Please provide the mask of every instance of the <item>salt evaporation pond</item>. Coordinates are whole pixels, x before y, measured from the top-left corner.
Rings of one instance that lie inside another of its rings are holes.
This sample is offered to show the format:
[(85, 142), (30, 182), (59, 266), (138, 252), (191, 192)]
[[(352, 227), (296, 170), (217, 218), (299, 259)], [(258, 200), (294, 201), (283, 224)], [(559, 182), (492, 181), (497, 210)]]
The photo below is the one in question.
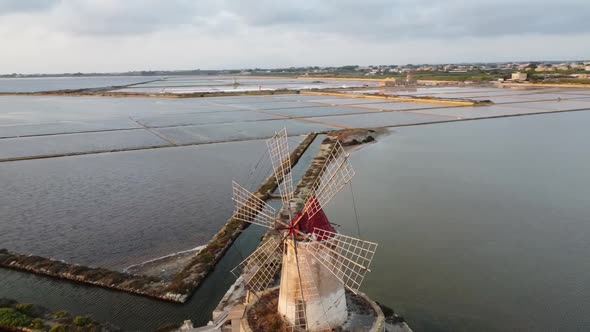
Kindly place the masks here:
[[(87, 286), (0, 268), (0, 296), (18, 299), (22, 302), (34, 303), (53, 308), (65, 309), (76, 315), (90, 315), (99, 321), (110, 322), (128, 331), (150, 331), (167, 324), (177, 324), (189, 318), (198, 326), (206, 324), (211, 318), (211, 312), (235, 279), (230, 271), (254, 250), (265, 229), (253, 224), (243, 232), (185, 305), (178, 305), (96, 287)], [(203, 185), (203, 174), (199, 175), (200, 181), (195, 181), (188, 178), (203, 169), (199, 159), (195, 159), (186, 148), (161, 149), (157, 152), (177, 150), (174, 160), (164, 162), (159, 166), (166, 167), (174, 162), (186, 163), (186, 167), (169, 167), (167, 174), (153, 174), (150, 167), (140, 173), (161, 177), (157, 181), (167, 188), (152, 188), (153, 194), (127, 199), (121, 198), (120, 204), (138, 202), (142, 199), (152, 199), (151, 204), (155, 206), (149, 209), (172, 207), (172, 210), (158, 212), (158, 216), (152, 216), (141, 226), (158, 229), (161, 233), (157, 241), (150, 244), (149, 252), (153, 254), (158, 250), (168, 253), (184, 246), (193, 246), (195, 242), (191, 238), (189, 242), (177, 243), (180, 237), (191, 236), (190, 232), (196, 224), (210, 221), (195, 217), (193, 210), (186, 201), (196, 199), (205, 201), (197, 204), (197, 217), (208, 211), (231, 212), (231, 206), (226, 209), (225, 203), (232, 204), (229, 195), (231, 188), (220, 188)], [(245, 153), (251, 153), (257, 157), (256, 165), (248, 164), (246, 158), (240, 161), (241, 170), (247, 170), (248, 174), (236, 177), (237, 181), (247, 188), (254, 189), (270, 171), (269, 156), (255, 153), (259, 147), (266, 148), (262, 140), (237, 143), (225, 143)], [(118, 169), (123, 168), (126, 175), (146, 161), (156, 163), (167, 154), (144, 156), (135, 154), (119, 158), (128, 153), (109, 154), (116, 160), (100, 163), (100, 167), (108, 166), (109, 162), (124, 163)], [(324, 137), (319, 135), (293, 169), (293, 181), (298, 182), (312, 160)], [(224, 190), (220, 201), (213, 202), (199, 195), (212, 188), (217, 195), (217, 189)], [(214, 156), (211, 162), (216, 164), (219, 170), (228, 168), (221, 163), (233, 163), (231, 156)], [(175, 222), (182, 222), (188, 220), (188, 224), (182, 227), (175, 227), (176, 234), (172, 234), (164, 228)], [(231, 178), (221, 171), (211, 181), (227, 182)], [(132, 189), (138, 187), (133, 175), (122, 179)], [(93, 209), (108, 211), (111, 207), (93, 204), (79, 209)], [(141, 243), (149, 232), (141, 231), (141, 237), (134, 234), (130, 240)], [(289, 137), (290, 148), (295, 149), (302, 137)], [(92, 160), (76, 162), (72, 157), (54, 160), (74, 160), (74, 164), (89, 164)], [(275, 199), (268, 202), (278, 210), (281, 203)], [(215, 145), (210, 145), (199, 147), (211, 152)], [(207, 153), (199, 153), (199, 157), (208, 158)], [(174, 201), (173, 206), (166, 206), (168, 201)], [(169, 220), (179, 215), (181, 220)], [(154, 182), (143, 177), (140, 181)], [(109, 187), (118, 185), (107, 181)], [(156, 195), (170, 195), (169, 199)], [(112, 176), (106, 175), (107, 180), (113, 180)], [(150, 202), (143, 202), (139, 204), (147, 206)], [(64, 239), (55, 239), (59, 244)], [(171, 187), (179, 189), (170, 192)], [(134, 252), (137, 248), (127, 248)], [(78, 179), (84, 183), (89, 180)], [(182, 180), (180, 175), (187, 177)], [(128, 193), (127, 189), (119, 188)], [(224, 206), (214, 206), (220, 203)], [(127, 223), (127, 219), (120, 222)]]
[[(590, 120), (590, 111), (478, 121), (451, 123), (395, 129), (394, 133), (353, 153), (351, 162), (357, 171), (353, 186), (360, 221), (362, 237), (380, 243), (372, 267), (362, 287), (372, 298), (392, 306), (407, 319), (414, 331), (585, 331), (590, 329), (590, 288), (588, 284), (590, 277), (590, 207), (588, 200), (590, 177), (587, 166), (590, 162), (586, 145), (590, 138), (586, 125)], [(344, 190), (329, 206), (327, 213), (332, 220), (343, 225), (339, 230), (352, 235), (358, 234), (349, 190)]]
[[(205, 244), (227, 220), (232, 212), (231, 179), (243, 180), (252, 186), (254, 182), (250, 173), (266, 150), (265, 142), (261, 140), (137, 151), (0, 163), (1, 200), (0, 241), (4, 247), (17, 252), (36, 254), (82, 264), (120, 268), (152, 258)], [(267, 175), (257, 170), (258, 183)], [(261, 165), (269, 172), (270, 165)]]
[[(110, 322), (126, 331), (153, 331), (160, 327), (172, 324), (177, 325), (187, 319), (191, 320), (198, 326), (205, 325), (211, 318), (211, 313), (235, 279), (230, 271), (255, 249), (266, 229), (255, 225), (247, 228), (228, 250), (224, 256), (187, 302), (182, 305), (160, 301), (126, 293), (64, 281), (6, 269), (0, 269), (0, 297), (14, 298), (24, 303), (33, 303), (45, 306), (54, 310), (64, 309), (75, 315), (90, 315), (95, 319), (102, 322)], [(276, 206), (277, 202), (271, 203)]]
[[(352, 161), (358, 173), (353, 185), (360, 216), (362, 237), (381, 243), (364, 291), (405, 315), (415, 331), (492, 331), (509, 329), (578, 331), (588, 329), (588, 287), (588, 210), (585, 203), (590, 182), (585, 167), (588, 163), (583, 143), (590, 140), (584, 126), (590, 115), (580, 112), (402, 128), (353, 154)], [(265, 149), (264, 141), (258, 141), (157, 149), (38, 160), (0, 163), (2, 230), (0, 243), (10, 249), (117, 268), (175, 251), (191, 248), (207, 241), (231, 213), (231, 178), (247, 177)], [(572, 90), (551, 92), (574, 97), (538, 103), (552, 91), (522, 96), (507, 89), (506, 94), (529, 102), (473, 108), (434, 108), (396, 112), (377, 112), (381, 103), (367, 103), (355, 113), (351, 99), (298, 95), (188, 99), (67, 97), (0, 97), (0, 134), (3, 153), (22, 156), (66, 149), (91, 152), (96, 148), (147, 147), (162, 136), (181, 144), (201, 144), (215, 141), (266, 137), (285, 124), (291, 133), (332, 129), (334, 125), (370, 126), (430, 123), (468, 118), (590, 108), (587, 91)], [(202, 325), (210, 316), (210, 312), (232, 281), (228, 270), (239, 262), (240, 248), (254, 248), (259, 234), (239, 238), (238, 244), (185, 307), (116, 292), (0, 269), (0, 295), (93, 316), (99, 320), (110, 321), (127, 329), (151, 330), (163, 324), (190, 318)], [(328, 208), (329, 215), (345, 234), (357, 234), (347, 189)], [(496, 90), (469, 89), (479, 95), (499, 98)], [(455, 88), (438, 92), (458, 95), (466, 91)], [(275, 119), (277, 112), (293, 118)], [(133, 134), (150, 130), (154, 135)], [(264, 109), (257, 115), (253, 109)]]

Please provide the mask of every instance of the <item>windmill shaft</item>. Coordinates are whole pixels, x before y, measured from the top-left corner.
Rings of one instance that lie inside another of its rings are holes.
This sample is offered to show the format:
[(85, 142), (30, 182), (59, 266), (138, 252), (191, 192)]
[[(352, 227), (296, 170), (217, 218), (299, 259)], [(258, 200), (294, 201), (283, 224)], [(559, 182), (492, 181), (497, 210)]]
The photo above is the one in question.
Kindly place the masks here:
[[(310, 255), (307, 247), (311, 243), (303, 242), (288, 238), (283, 261), (283, 266), (280, 285), (278, 311), (293, 327), (310, 331), (319, 331), (330, 330), (334, 327), (343, 325), (347, 318), (347, 308), (346, 301), (344, 296), (345, 292), (343, 284), (330, 273)], [(297, 241), (297, 253), (295, 253), (295, 241)], [(305, 327), (301, 317), (305, 316)], [(323, 253), (327, 255), (332, 255), (328, 252)]]
[(301, 298), (302, 306), (302, 308), (296, 308), (296, 312), (298, 312), (302, 311), (305, 320), (304, 324), (304, 328), (307, 329), (307, 319), (304, 290), (301, 275), (300, 263), (299, 262), (297, 247), (297, 241), (295, 240), (293, 241), (294, 247), (295, 257), (299, 282)]

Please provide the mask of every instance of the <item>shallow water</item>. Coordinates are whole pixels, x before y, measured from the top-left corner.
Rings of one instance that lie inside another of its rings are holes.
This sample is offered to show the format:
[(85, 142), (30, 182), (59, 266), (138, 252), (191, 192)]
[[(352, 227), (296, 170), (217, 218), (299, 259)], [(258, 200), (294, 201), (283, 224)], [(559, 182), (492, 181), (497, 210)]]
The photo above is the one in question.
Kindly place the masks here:
[(260, 169), (270, 170), (270, 165), (259, 165), (257, 179), (252, 178), (252, 170), (267, 148), (263, 140), (103, 154), (25, 161), (0, 163), (0, 181), (2, 188), (0, 199), (0, 246), (14, 251), (64, 259), (70, 262), (119, 268), (151, 258), (205, 244), (226, 221), (232, 212), (231, 189), (232, 178), (252, 186), (264, 176)]
[[(120, 222), (123, 234), (132, 235), (129, 239), (119, 239), (122, 243), (111, 242), (110, 236), (119, 236), (113, 231), (99, 243), (80, 244), (78, 248), (63, 247), (64, 238), (58, 236), (51, 240), (46, 232), (42, 237), (26, 243), (19, 236), (17, 243), (28, 244), (39, 241), (43, 245), (59, 244), (62, 248), (53, 248), (58, 252), (65, 249), (67, 254), (74, 254), (78, 251), (92, 255), (106, 255), (107, 259), (112, 259), (113, 250), (126, 250), (124, 261), (118, 260), (114, 267), (127, 265), (128, 257), (138, 260), (146, 260), (136, 255), (143, 250), (149, 250), (150, 258), (194, 246), (195, 240), (181, 241), (182, 237), (198, 237), (202, 227), (214, 227), (217, 232), (223, 213), (231, 213), (231, 187), (225, 188), (224, 183), (231, 180), (226, 174), (239, 175), (234, 178), (247, 189), (254, 190), (270, 171), (269, 157), (255, 152), (258, 147), (267, 148), (262, 141), (223, 144), (257, 157), (256, 163), (248, 164), (246, 157), (241, 159), (238, 166), (248, 174), (224, 172), (220, 170), (234, 166), (230, 155), (209, 155), (203, 151), (197, 156), (207, 159), (211, 158), (222, 178), (208, 173), (199, 159), (192, 158), (186, 148), (176, 148), (169, 150), (158, 150), (158, 154), (137, 153), (133, 154), (121, 153), (110, 155), (119, 166), (115, 168), (113, 176), (98, 173), (109, 190), (120, 189), (122, 197), (126, 191), (132, 198), (122, 199), (118, 204), (139, 204), (149, 211), (142, 211), (139, 217), (148, 217), (139, 226), (134, 214), (132, 220), (121, 218)], [(126, 330), (150, 331), (169, 323), (178, 324), (190, 318), (196, 326), (204, 325), (210, 320), (212, 311), (235, 279), (230, 271), (254, 250), (266, 229), (253, 225), (244, 230), (220, 261), (186, 304), (180, 305), (158, 301), (134, 295), (4, 269), (0, 269), (0, 297), (15, 298), (22, 302), (34, 303), (54, 309), (65, 309), (76, 315), (90, 315), (99, 321), (110, 322)], [(88, 192), (99, 192), (94, 196), (101, 200), (105, 200), (100, 194), (102, 188), (92, 188), (98, 183), (95, 178), (87, 179), (88, 174), (94, 173), (94, 167), (109, 167), (108, 161), (102, 161), (83, 173), (77, 181), (64, 181), (63, 177), (51, 181), (64, 182), (64, 186), (84, 184)], [(319, 135), (293, 169), (293, 179), (296, 184), (310, 164), (324, 136)], [(52, 228), (51, 214), (60, 213), (61, 207), (51, 205), (39, 210), (39, 205), (43, 205), (44, 197), (29, 197), (37, 203), (34, 210), (27, 214), (46, 213), (37, 217), (44, 228)], [(78, 208), (91, 216), (95, 212), (101, 218), (112, 211), (116, 214), (117, 206), (85, 202)], [(166, 168), (166, 174), (152, 172), (149, 166), (139, 172), (161, 179), (144, 178), (134, 181), (133, 170), (152, 163)], [(132, 195), (135, 187), (150, 187), (149, 183), (158, 184), (168, 189), (150, 188), (155, 193), (149, 197)], [(87, 228), (74, 231), (86, 241), (94, 236), (93, 231)], [(76, 164), (88, 166), (97, 162), (80, 157), (80, 162), (70, 158), (59, 158)], [(195, 150), (224, 151), (219, 145), (201, 146)], [(289, 137), (289, 148), (295, 149), (303, 137)], [(22, 184), (22, 191), (34, 192), (36, 188), (28, 189), (26, 185), (39, 180), (31, 179)], [(214, 221), (202, 218), (208, 210), (217, 214)], [(209, 197), (202, 197), (199, 192), (205, 193), (212, 188), (216, 191)], [(281, 203), (277, 200), (272, 200), (268, 202), (278, 210)], [(73, 195), (85, 191), (81, 189), (68, 188), (74, 191)], [(15, 179), (21, 185), (23, 178), (16, 175)], [(192, 179), (195, 171), (199, 173), (198, 180)], [(98, 222), (110, 225), (109, 218)], [(176, 156), (168, 162), (164, 160), (166, 156)], [(182, 162), (187, 167), (169, 165)], [(47, 176), (61, 172), (53, 169)], [(86, 245), (97, 247), (90, 252)], [(69, 170), (76, 175), (76, 166)], [(169, 231), (170, 224), (179, 224)], [(48, 165), (38, 165), (42, 169), (47, 169)], [(35, 170), (25, 167), (25, 173)], [(156, 211), (158, 215), (149, 215), (150, 211)], [(214, 187), (206, 183), (216, 181)], [(217, 208), (214, 204), (221, 204), (225, 206)], [(151, 234), (159, 238), (150, 240)], [(59, 164), (67, 167), (67, 161)], [(210, 201), (219, 196), (219, 201)], [(212, 235), (205, 235), (206, 241)]]
[[(368, 294), (404, 314), (415, 331), (588, 330), (590, 262), (588, 211), (586, 203), (590, 181), (587, 171), (588, 157), (585, 144), (590, 141), (585, 125), (590, 119), (589, 111), (402, 128), (351, 154), (357, 176), (353, 182), (363, 237), (381, 243), (372, 269), (363, 288)], [(0, 163), (0, 216), (0, 247), (117, 268), (176, 251), (192, 248), (207, 241), (231, 213), (231, 180), (234, 176), (250, 189), (267, 174), (254, 168), (266, 147), (263, 141), (252, 141), (18, 162)], [(1, 97), (0, 102), (0, 136), (120, 129), (118, 138), (106, 131), (97, 136), (56, 135), (59, 145), (48, 137), (36, 137), (37, 141), (5, 139), (0, 153), (36, 153), (68, 148), (84, 151), (98, 147), (142, 146), (158, 136), (127, 136), (139, 126), (131, 118), (157, 126), (228, 121), (233, 123), (157, 128), (158, 132), (181, 143), (202, 143), (232, 139), (253, 139), (268, 136), (285, 124), (291, 134), (332, 128), (329, 123), (357, 126), (380, 126), (442, 121), (455, 118), (527, 113), (569, 107), (590, 106), (590, 102), (533, 103), (471, 108), (448, 108), (374, 114), (359, 108), (360, 115), (320, 117), (321, 124), (293, 120), (233, 122), (248, 118), (252, 107), (298, 106), (297, 100), (326, 100), (326, 96), (287, 95), (283, 96), (186, 99), (33, 97)], [(232, 277), (219, 273), (187, 307), (170, 305), (137, 297), (0, 269), (0, 295), (94, 316), (132, 329), (151, 329), (169, 321), (178, 322), (188, 316), (204, 324)], [(328, 215), (347, 234), (357, 234), (348, 188), (329, 206)], [(349, 107), (282, 108), (292, 116), (343, 110)], [(232, 115), (193, 115), (226, 112)]]
[(87, 153), (139, 148), (169, 146), (170, 143), (145, 129), (136, 129), (132, 130), (93, 132), (60, 135), (42, 136), (15, 138), (0, 139), (0, 160), (15, 158), (24, 158), (24, 157), (68, 154), (82, 152)]
[(14, 298), (23, 303), (32, 303), (45, 306), (53, 310), (65, 309), (75, 315), (90, 315), (95, 319), (102, 322), (109, 322), (127, 331), (152, 331), (167, 324), (181, 324), (186, 319), (191, 319), (196, 326), (205, 325), (211, 318), (211, 313), (235, 279), (230, 271), (254, 250), (265, 229), (254, 225), (246, 229), (229, 249), (221, 261), (186, 303), (182, 305), (155, 300), (135, 295), (64, 281), (6, 269), (0, 269), (0, 297)]
[[(590, 161), (586, 146), (590, 139), (586, 126), (590, 119), (590, 112), (567, 113), (401, 128), (390, 135), (353, 153), (351, 162), (357, 171), (353, 186), (360, 222), (362, 237), (380, 243), (373, 264), (373, 272), (368, 274), (363, 289), (372, 297), (389, 305), (406, 317), (413, 331), (585, 331), (590, 329), (590, 288), (588, 284), (590, 277), (590, 207), (588, 200), (590, 177), (587, 166)], [(349, 190), (344, 190), (330, 205), (327, 212), (332, 221), (343, 225), (341, 231), (354, 236), (358, 234)]]

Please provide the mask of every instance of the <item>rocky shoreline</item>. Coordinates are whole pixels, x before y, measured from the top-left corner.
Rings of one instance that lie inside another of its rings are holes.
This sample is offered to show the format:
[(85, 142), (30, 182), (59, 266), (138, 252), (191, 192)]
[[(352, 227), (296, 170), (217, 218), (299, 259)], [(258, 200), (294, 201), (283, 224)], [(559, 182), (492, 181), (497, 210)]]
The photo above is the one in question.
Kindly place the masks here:
[(182, 302), (182, 294), (174, 294), (163, 291), (167, 282), (155, 277), (136, 275), (110, 270), (103, 268), (97, 268), (67, 263), (59, 260), (33, 255), (28, 255), (13, 253), (5, 249), (0, 249), (0, 267), (28, 272), (40, 275), (108, 288), (167, 301), (176, 302)]

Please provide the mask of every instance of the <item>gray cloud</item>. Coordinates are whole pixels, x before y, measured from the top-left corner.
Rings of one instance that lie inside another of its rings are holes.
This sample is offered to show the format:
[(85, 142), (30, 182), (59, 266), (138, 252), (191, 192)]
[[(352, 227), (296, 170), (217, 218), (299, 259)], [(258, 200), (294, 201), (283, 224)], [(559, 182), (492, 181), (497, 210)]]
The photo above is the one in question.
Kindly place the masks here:
[(14, 13), (27, 12), (31, 12), (44, 11), (52, 8), (58, 4), (60, 0), (2, 0), (0, 3), (0, 15), (4, 15)]
[(148, 33), (185, 24), (190, 24), (198, 11), (197, 2), (189, 0), (141, 0), (107, 1), (79, 0), (75, 1), (63, 1), (60, 6), (55, 9), (53, 14), (60, 22), (59, 26), (63, 31), (85, 35), (122, 35)]
[(590, 30), (590, 25), (585, 22), (590, 15), (590, 3), (586, 0), (571, 0), (547, 2), (540, 2), (535, 0), (513, 1), (502, 0), (498, 1), (453, 0), (447, 1), (417, 0), (413, 1), (403, 0), (370, 0), (361, 2), (348, 0), (326, 0), (313, 4), (297, 2), (286, 3), (269, 0), (257, 1), (254, 5), (238, 0), (229, 0), (229, 7), (248, 24), (256, 26), (285, 26), (292, 25), (294, 29), (381, 38), (410, 37), (453, 37), (510, 35), (526, 33), (546, 34), (575, 33)]
[(590, 57), (590, 25), (585, 23), (590, 14), (590, 2), (586, 0), (539, 1), (533, 0), (354, 0), (288, 1), (270, 0), (0, 0), (0, 39), (2, 43), (2, 58), (0, 72), (62, 72), (194, 68), (224, 68), (317, 65), (483, 61), (579, 59)]
[(0, 14), (32, 12), (42, 16), (44, 11), (56, 26), (64, 32), (83, 35), (124, 35), (149, 33), (185, 25), (197, 30), (206, 30), (214, 26), (213, 32), (220, 33), (236, 31), (223, 26), (233, 26), (239, 23), (244, 28), (275, 29), (286, 32), (322, 33), (380, 40), (394, 40), (402, 38), (454, 38), (480, 36), (496, 36), (526, 34), (566, 34), (590, 31), (590, 24), (586, 23), (590, 13), (590, 2), (586, 0), (543, 1), (531, 0), (510, 1), (504, 0), (449, 0), (445, 1), (427, 0), (351, 0), (291, 1), (263, 0), (254, 1), (234, 0), (118, 0), (61, 0), (2, 0), (0, 4)]

